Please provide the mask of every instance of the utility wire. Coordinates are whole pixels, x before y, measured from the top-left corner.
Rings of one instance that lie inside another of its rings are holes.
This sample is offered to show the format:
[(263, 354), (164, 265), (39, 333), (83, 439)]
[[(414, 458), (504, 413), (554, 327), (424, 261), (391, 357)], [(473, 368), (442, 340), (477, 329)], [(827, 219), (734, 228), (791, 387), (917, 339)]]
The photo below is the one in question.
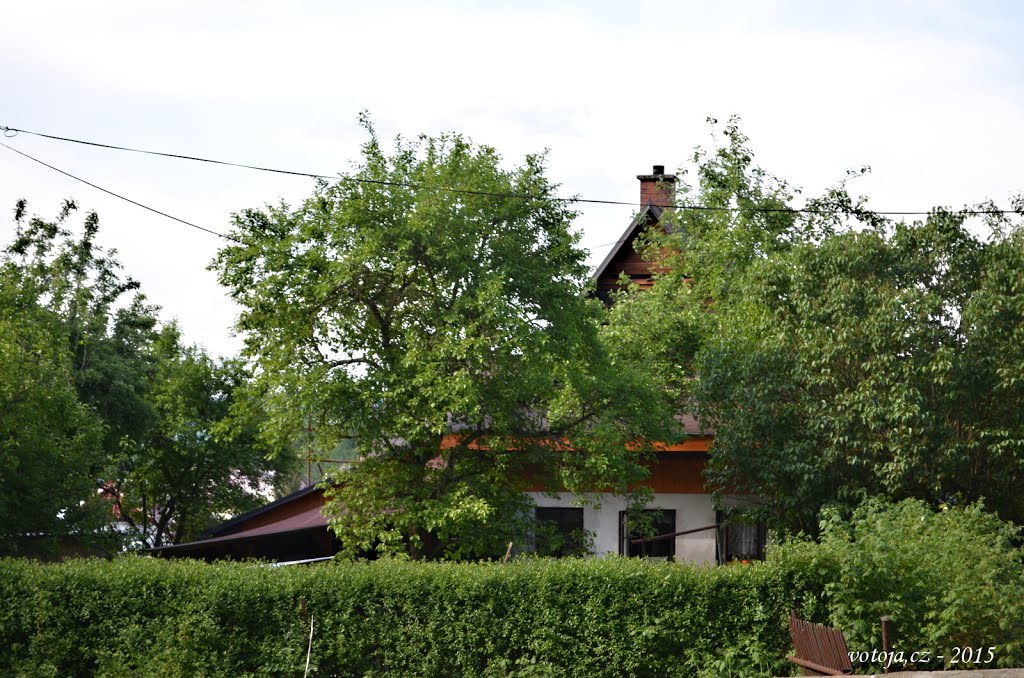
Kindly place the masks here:
[[(16, 136), (20, 132), (54, 140), (116, 150), (180, 159), (281, 174), (320, 179), (335, 179), (337, 176), (272, 168), (179, 154), (146, 150), (63, 137), (3, 126), (0, 127), (6, 137)], [(352, 177), (353, 182), (361, 183), (441, 191), (452, 193), (498, 197), (510, 197), (530, 199), (536, 196), (500, 193), (412, 183), (358, 178)], [(611, 204), (633, 205), (633, 203), (594, 200), (585, 202), (599, 202)], [(559, 201), (580, 202), (576, 198), (552, 198)]]
[[(4, 126), (0, 126), (5, 136), (10, 137), (23, 133), (59, 141), (110, 149), (214, 164), (266, 172), (320, 179), (333, 179), (337, 176), (272, 168), (179, 154), (147, 150), (75, 139)], [(451, 193), (497, 197), (531, 199), (535, 196), (473, 190), (413, 183), (348, 177), (354, 182), (361, 183), (440, 191)], [(718, 207), (699, 205), (673, 204), (665, 206), (681, 210), (713, 212), (733, 212), (834, 214), (839, 211), (808, 208), (764, 208)], [(640, 207), (645, 206), (638, 202), (607, 200), (601, 199), (552, 197), (551, 199), (562, 202), (629, 206)], [(1020, 210), (993, 210), (964, 210), (957, 213), (969, 215), (1021, 214)], [(873, 211), (874, 214), (889, 216), (928, 216), (931, 211)], [(596, 246), (601, 247), (616, 243)]]
[[(339, 176), (279, 169), (187, 155), (147, 150), (75, 139), (4, 126), (0, 126), (0, 130), (7, 138), (22, 133), (60, 141), (102, 148), (194, 161), (266, 172), (318, 179), (335, 179)], [(440, 191), (458, 194), (531, 199), (537, 196), (473, 190), (413, 183), (351, 177), (352, 182)], [(609, 200), (573, 198), (552, 197), (553, 200), (564, 202), (580, 202), (598, 204), (638, 206), (639, 203)], [(698, 206), (690, 206), (685, 209), (718, 209)]]
[(32, 135), (55, 140), (102, 148), (195, 161), (289, 175), (313, 178), (331, 179), (336, 177), (326, 175), (278, 169), (237, 163), (186, 155), (146, 150), (69, 138), (3, 126), (0, 126), (0, 131), (3, 131), (5, 136), (10, 138), (20, 133)]
[(232, 236), (217, 232), (161, 211), (97, 185), (38, 159), (0, 141), (0, 145), (24, 157), (70, 178), (103, 192), (154, 213), (207, 233), (244, 245), (245, 243)]
[[(174, 216), (157, 209), (153, 208), (95, 184), (47, 163), (4, 143), (0, 142), (0, 145), (24, 157), (70, 178), (103, 192), (149, 211), (173, 220), (188, 226), (236, 243), (244, 245), (247, 244), (232, 236), (215, 231)], [(588, 249), (599, 249), (617, 244), (625, 240), (621, 240), (594, 246)], [(230, 165), (233, 163), (222, 163), (218, 161), (207, 161)], [(170, 156), (187, 159), (187, 156)], [(5, 131), (9, 128), (0, 127), (0, 129)], [(303, 175), (316, 177), (320, 175)], [(266, 170), (270, 171), (282, 171), (280, 170)], [(5, 134), (6, 137), (14, 136)]]
[[(160, 152), (76, 139), (5, 126), (0, 126), (4, 136), (10, 138), (22, 133), (59, 141), (115, 150), (187, 160), (287, 175), (321, 179), (333, 179), (328, 175), (272, 168), (172, 153)], [(10, 146), (0, 143), (7, 148), (51, 169), (106, 193), (148, 210), (202, 231), (242, 244), (237, 238), (205, 228), (147, 206), (96, 185), (37, 159)], [(350, 177), (353, 182), (440, 191), (451, 193), (497, 197), (530, 199), (534, 196), (454, 188), (413, 183), (366, 179)], [(838, 211), (806, 208), (762, 208), (718, 207), (695, 205), (672, 204), (665, 206), (681, 210), (713, 212), (735, 212), (833, 214)], [(551, 199), (562, 202), (632, 206), (644, 206), (640, 203), (599, 199), (551, 197)], [(1020, 210), (962, 210), (960, 214), (973, 215), (985, 215), (1020, 214)], [(914, 211), (873, 211), (877, 215), (896, 216), (927, 216), (932, 212)], [(594, 250), (615, 245), (625, 241), (624, 239), (589, 247)]]

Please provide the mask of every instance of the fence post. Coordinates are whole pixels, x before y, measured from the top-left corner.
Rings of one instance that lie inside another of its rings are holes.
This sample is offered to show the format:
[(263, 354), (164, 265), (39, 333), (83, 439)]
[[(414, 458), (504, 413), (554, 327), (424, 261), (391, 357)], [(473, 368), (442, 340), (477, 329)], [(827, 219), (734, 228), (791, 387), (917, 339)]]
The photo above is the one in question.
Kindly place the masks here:
[(890, 673), (890, 667), (891, 663), (890, 658), (892, 651), (893, 624), (891, 618), (887, 615), (881, 617), (882, 643), (882, 647), (886, 660), (884, 667), (884, 673)]

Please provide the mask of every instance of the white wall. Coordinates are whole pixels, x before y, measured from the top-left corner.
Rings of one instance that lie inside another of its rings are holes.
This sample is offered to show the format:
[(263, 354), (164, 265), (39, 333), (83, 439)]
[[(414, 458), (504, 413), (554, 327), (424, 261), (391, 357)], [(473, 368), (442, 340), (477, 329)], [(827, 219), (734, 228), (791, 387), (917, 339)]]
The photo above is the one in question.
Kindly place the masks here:
[[(594, 534), (594, 551), (596, 555), (619, 554), (619, 512), (625, 510), (625, 501), (623, 497), (609, 494), (601, 494), (599, 506), (583, 505), (584, 528)], [(653, 509), (676, 510), (676, 532), (712, 525), (717, 521), (710, 495), (702, 494), (672, 494), (656, 493), (647, 508)], [(675, 556), (677, 560), (704, 563), (714, 563), (716, 558), (716, 530), (708, 530), (675, 537)], [(537, 493), (528, 493), (539, 507), (574, 507), (573, 499), (575, 495), (568, 493), (559, 493), (553, 497)]]

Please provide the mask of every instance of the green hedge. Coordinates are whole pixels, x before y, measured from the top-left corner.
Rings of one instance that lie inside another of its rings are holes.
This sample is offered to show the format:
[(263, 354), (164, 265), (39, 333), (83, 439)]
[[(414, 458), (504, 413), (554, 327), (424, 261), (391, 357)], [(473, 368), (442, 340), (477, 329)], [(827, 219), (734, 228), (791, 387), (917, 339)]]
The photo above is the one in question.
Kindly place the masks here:
[(312, 614), (314, 631), (309, 675), (537, 676), (548, 675), (778, 675), (789, 671), (783, 659), (790, 649), (786, 620), (790, 608), (801, 605), (813, 617), (824, 584), (792, 557), (781, 563), (713, 568), (613, 558), (582, 560), (525, 560), (508, 564), (426, 564), (394, 561), (274, 568), (251, 564), (218, 564), (127, 558), (112, 561), (76, 561), (53, 566), (0, 560), (0, 675), (104, 676), (303, 675), (310, 627), (303, 611)]

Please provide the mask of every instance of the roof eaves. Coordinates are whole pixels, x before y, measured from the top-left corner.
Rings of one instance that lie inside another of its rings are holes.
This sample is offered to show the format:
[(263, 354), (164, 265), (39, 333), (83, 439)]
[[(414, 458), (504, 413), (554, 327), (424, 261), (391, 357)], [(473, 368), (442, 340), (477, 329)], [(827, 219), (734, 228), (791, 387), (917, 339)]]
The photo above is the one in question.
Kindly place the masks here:
[(206, 531), (204, 536), (209, 537), (217, 537), (246, 521), (312, 493), (319, 489), (314, 483), (292, 493), (258, 508), (242, 514), (220, 524)]
[(601, 263), (591, 275), (591, 279), (596, 281), (603, 275), (608, 267), (625, 245), (633, 239), (639, 227), (646, 226), (660, 221), (663, 209), (652, 203), (648, 203), (636, 216), (624, 232), (623, 237), (618, 240)]
[(327, 529), (327, 525), (314, 525), (256, 533), (237, 533), (178, 544), (174, 544), (140, 550), (144, 553), (156, 554), (163, 553), (178, 553), (198, 550), (210, 545), (231, 543), (239, 541), (256, 540), (271, 538), (277, 538), (284, 534), (294, 534)]
[(314, 506), (300, 513), (276, 522), (224, 535), (201, 539), (196, 541), (144, 549), (148, 553), (180, 552), (200, 549), (211, 544), (226, 543), (237, 541), (262, 539), (268, 537), (277, 537), (283, 534), (294, 534), (314, 530), (328, 530), (328, 520), (323, 515), (321, 506)]

